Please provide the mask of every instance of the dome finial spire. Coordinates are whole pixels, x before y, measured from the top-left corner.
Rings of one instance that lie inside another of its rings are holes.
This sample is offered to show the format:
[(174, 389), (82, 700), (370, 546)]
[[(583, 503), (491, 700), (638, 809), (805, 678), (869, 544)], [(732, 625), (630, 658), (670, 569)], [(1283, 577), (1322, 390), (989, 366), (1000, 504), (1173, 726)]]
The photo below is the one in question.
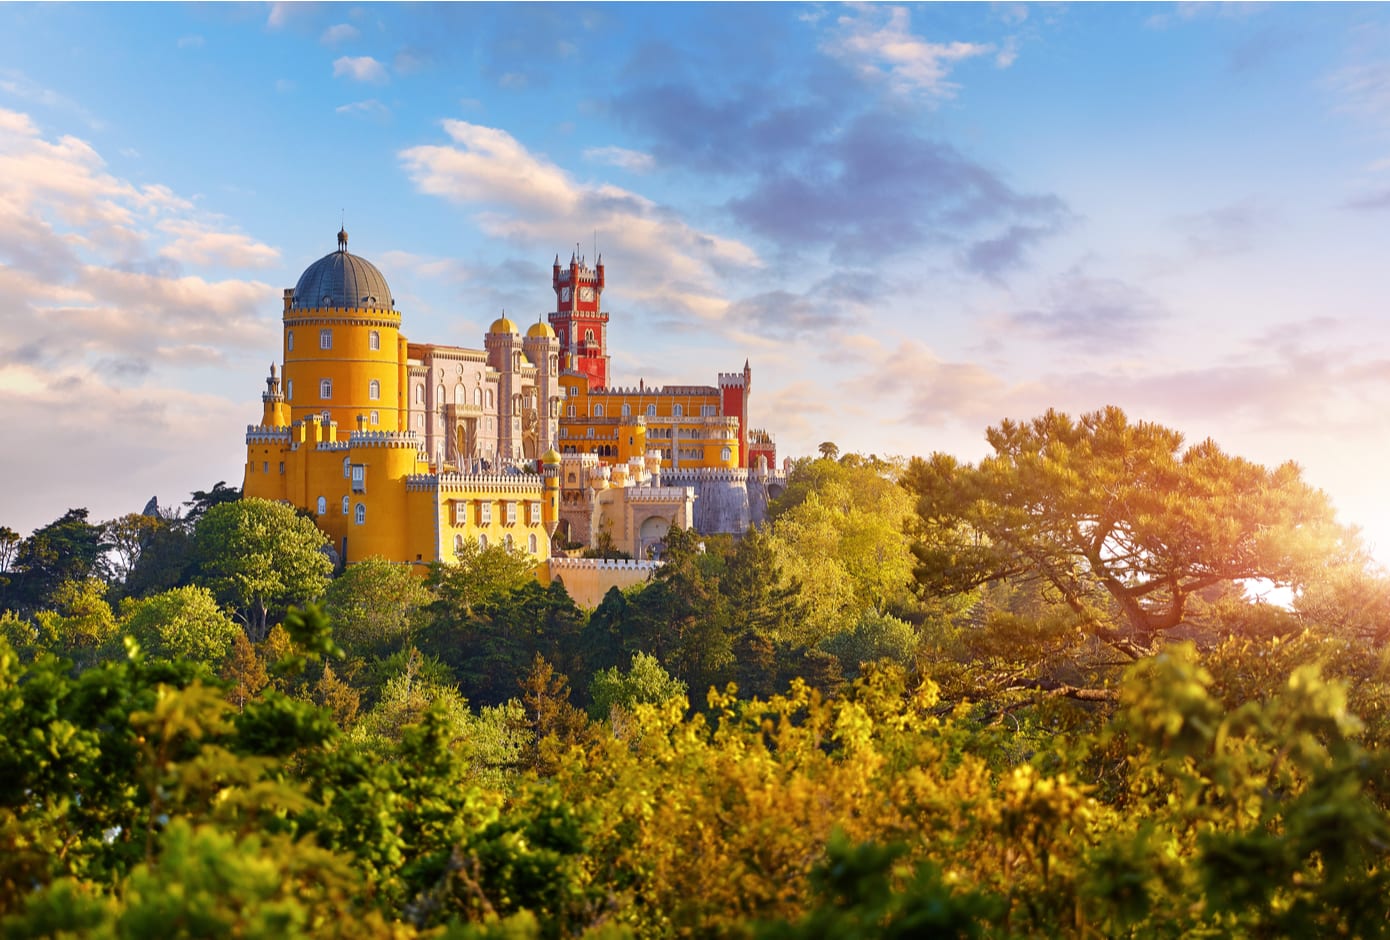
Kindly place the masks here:
[(338, 250), (346, 253), (348, 241), (348, 234), (345, 229), (345, 211), (343, 221), (337, 234)]

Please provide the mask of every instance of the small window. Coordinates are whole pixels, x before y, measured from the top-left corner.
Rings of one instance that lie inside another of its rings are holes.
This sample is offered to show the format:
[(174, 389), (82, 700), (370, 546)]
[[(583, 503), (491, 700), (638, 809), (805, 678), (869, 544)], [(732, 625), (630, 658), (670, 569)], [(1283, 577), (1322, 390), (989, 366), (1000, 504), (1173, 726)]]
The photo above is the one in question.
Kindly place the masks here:
[(509, 532), (505, 537), (505, 547), (508, 552), (514, 551), (514, 542), (513, 537)]
[(320, 385), (320, 398), (323, 400), (328, 400), (332, 398), (332, 379), (322, 379)]
[(324, 424), (329, 423), (331, 419), (330, 412), (326, 410), (321, 413), (321, 419)]
[(566, 408), (566, 413), (567, 417), (575, 417), (575, 405), (567, 405)]
[(287, 385), (286, 396), (287, 400), (292, 401), (294, 397), (294, 385), (293, 380), (288, 380)]
[(287, 351), (294, 351), (294, 335), (293, 331), (287, 331), (286, 336)]
[(528, 551), (533, 555), (537, 554), (538, 548), (537, 536), (533, 533), (528, 536)]
[(263, 462), (263, 472), (264, 474), (268, 474), (268, 462)]
[(441, 383), (437, 389), (436, 404), (441, 407), (444, 405), (446, 400), (445, 395), (446, 395), (445, 388)]
[(462, 554), (464, 550), (464, 537), (460, 534), (456, 534), (454, 541), (454, 550), (456, 554)]
[(731, 449), (728, 447), (724, 447), (721, 452), (721, 460), (724, 462), (729, 462), (731, 459)]
[(482, 390), (479, 388), (474, 388), (473, 403), (475, 407), (482, 407)]
[(595, 335), (593, 329), (589, 329), (585, 331), (585, 341), (591, 343), (595, 341)]
[(677, 404), (673, 406), (672, 413), (674, 417), (683, 417), (683, 405)]
[(649, 404), (646, 408), (646, 413), (647, 417), (656, 417), (657, 409), (655, 404)]
[(415, 400), (416, 404), (424, 404), (424, 390), (423, 385), (417, 385), (415, 388)]
[(370, 350), (376, 351), (380, 349), (380, 335), (378, 331), (373, 330), (368, 333), (368, 345)]
[(626, 418), (631, 416), (631, 407), (626, 403), (622, 405), (621, 412), (622, 417)]
[(369, 382), (368, 391), (368, 396), (370, 400), (379, 400), (381, 396), (381, 388), (379, 380), (374, 379)]
[(379, 425), (379, 412), (375, 410), (371, 410), (369, 417), (369, 423), (372, 425)]
[(517, 518), (517, 507), (515, 501), (510, 501), (506, 503), (506, 525), (515, 525)]
[(416, 428), (423, 429), (424, 425), (424, 415), (418, 412), (415, 416), (415, 424)]
[(350, 497), (346, 496), (342, 497), (341, 512), (345, 517), (350, 511)]
[(360, 525), (365, 524), (366, 509), (363, 503), (360, 502), (356, 504), (355, 511), (355, 524)]
[(324, 329), (320, 331), (320, 348), (324, 350), (329, 350), (333, 348), (333, 338), (331, 329)]
[(321, 496), (317, 500), (317, 504), (316, 511), (319, 516), (327, 515), (327, 501), (325, 497)]
[(604, 417), (604, 406), (600, 404), (594, 406), (594, 416), (599, 417)]
[(528, 503), (528, 524), (533, 525), (540, 524), (541, 518), (540, 503), (532, 501)]
[(713, 405), (703, 405), (701, 412), (704, 417), (711, 417), (716, 415), (716, 407)]
[(351, 470), (350, 457), (344, 457), (343, 462), (343, 477), (346, 479), (350, 478), (351, 474)]
[(586, 437), (590, 438), (594, 438), (594, 427), (590, 426), (586, 428)]
[(491, 514), (491, 502), (485, 500), (479, 502), (479, 522), (484, 525), (491, 524), (492, 519)]
[(478, 540), (480, 548), (486, 550), (488, 547), (488, 541), (486, 533), (479, 533)]
[(488, 389), (486, 393), (486, 406), (490, 411), (494, 406), (494, 394), (492, 389)]
[(285, 462), (280, 460), (279, 465), (279, 471), (280, 475), (285, 475)]

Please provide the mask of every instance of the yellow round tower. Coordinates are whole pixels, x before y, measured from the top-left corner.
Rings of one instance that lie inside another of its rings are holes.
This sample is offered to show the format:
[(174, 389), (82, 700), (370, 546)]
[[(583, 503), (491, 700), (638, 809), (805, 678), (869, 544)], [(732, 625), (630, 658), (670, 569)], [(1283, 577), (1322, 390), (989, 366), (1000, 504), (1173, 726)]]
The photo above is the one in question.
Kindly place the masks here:
[(307, 267), (295, 288), (284, 293), (284, 394), (292, 422), (311, 414), (327, 415), (344, 436), (357, 429), (390, 433), (404, 429), (401, 408), (400, 316), (385, 278), (372, 263), (347, 251), (348, 233), (338, 231), (338, 249)]

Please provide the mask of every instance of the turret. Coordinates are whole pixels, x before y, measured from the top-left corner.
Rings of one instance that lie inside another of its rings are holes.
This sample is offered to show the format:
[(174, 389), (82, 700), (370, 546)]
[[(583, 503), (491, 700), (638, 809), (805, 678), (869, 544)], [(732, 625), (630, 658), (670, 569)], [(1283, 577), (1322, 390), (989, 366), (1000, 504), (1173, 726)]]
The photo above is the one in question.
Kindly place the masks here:
[(289, 425), (289, 410), (282, 389), (276, 366), (272, 363), (269, 369), (269, 375), (266, 381), (267, 390), (262, 394), (263, 404), (263, 414), (261, 424), (268, 427), (281, 427)]

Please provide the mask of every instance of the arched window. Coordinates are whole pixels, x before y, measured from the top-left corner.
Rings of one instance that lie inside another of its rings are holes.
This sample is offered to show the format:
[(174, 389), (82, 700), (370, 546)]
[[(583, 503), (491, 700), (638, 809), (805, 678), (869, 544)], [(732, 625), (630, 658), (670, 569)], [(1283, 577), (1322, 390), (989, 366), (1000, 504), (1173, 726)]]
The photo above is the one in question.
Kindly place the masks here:
[(592, 343), (595, 339), (594, 331), (591, 329), (587, 329), (585, 332), (585, 342)]
[(320, 348), (324, 350), (329, 350), (333, 348), (333, 338), (331, 329), (322, 329), (320, 332)]
[(355, 505), (355, 524), (360, 525), (365, 524), (366, 509), (365, 505), (360, 502)]
[(462, 554), (464, 550), (464, 536), (456, 533), (454, 541), (454, 550), (456, 554)]
[(486, 407), (490, 410), (494, 408), (494, 394), (492, 389), (488, 389), (486, 393)]
[(466, 388), (460, 383), (456, 385), (454, 392), (454, 404), (461, 406), (467, 404)]
[(415, 400), (416, 404), (424, 404), (424, 390), (423, 385), (417, 385), (415, 388)]
[(532, 555), (537, 554), (538, 548), (537, 536), (533, 533), (528, 536), (528, 550)]
[(672, 413), (674, 417), (679, 417), (683, 416), (683, 405), (677, 404), (673, 406)]
[(293, 380), (287, 380), (287, 387), (286, 396), (287, 400), (292, 401), (294, 397), (294, 385)]
[(420, 413), (415, 414), (415, 424), (416, 428), (423, 430), (424, 424), (424, 415)]
[(350, 457), (343, 457), (343, 478), (350, 478), (351, 472)]
[(480, 548), (486, 550), (488, 547), (488, 541), (486, 533), (479, 533), (478, 540)]
[(374, 379), (369, 382), (368, 391), (368, 396), (370, 400), (380, 400), (381, 388), (379, 380)]
[(724, 447), (721, 452), (721, 459), (723, 462), (727, 462), (731, 460), (731, 449), (728, 447)]
[(332, 380), (326, 378), (321, 380), (320, 387), (320, 398), (323, 400), (328, 400), (332, 398)]
[(655, 417), (656, 415), (657, 409), (655, 404), (649, 404), (646, 408), (646, 413), (647, 417)]
[(594, 407), (594, 416), (599, 417), (604, 416), (604, 406), (600, 404), (596, 404)]
[(631, 417), (631, 410), (629, 404), (624, 403), (622, 406), (621, 413), (622, 417)]
[(505, 537), (505, 549), (509, 552), (514, 550), (514, 542), (513, 537), (509, 532)]
[(519, 372), (521, 368), (521, 352), (514, 352), (512, 358), (512, 370), (515, 372)]
[(481, 388), (475, 388), (474, 390), (473, 403), (475, 407), (482, 407), (482, 392)]
[(316, 511), (319, 516), (327, 515), (327, 501), (325, 497), (321, 496), (317, 500), (317, 504)]
[(376, 410), (371, 410), (369, 418), (369, 423), (372, 425), (379, 425), (379, 412)]
[(557, 372), (558, 362), (558, 357), (553, 355), (549, 357), (549, 371), (552, 375)]
[(341, 512), (345, 517), (350, 511), (350, 497), (345, 496), (342, 499)]
[(368, 333), (368, 345), (370, 350), (376, 351), (380, 349), (380, 335), (378, 331), (373, 330)]
[(575, 417), (575, 405), (568, 405), (566, 408), (566, 413), (567, 417)]
[(287, 331), (286, 336), (287, 351), (294, 351), (294, 335), (293, 331)]
[(436, 400), (437, 406), (442, 407), (446, 401), (446, 393), (445, 388), (442, 384), (438, 386)]

